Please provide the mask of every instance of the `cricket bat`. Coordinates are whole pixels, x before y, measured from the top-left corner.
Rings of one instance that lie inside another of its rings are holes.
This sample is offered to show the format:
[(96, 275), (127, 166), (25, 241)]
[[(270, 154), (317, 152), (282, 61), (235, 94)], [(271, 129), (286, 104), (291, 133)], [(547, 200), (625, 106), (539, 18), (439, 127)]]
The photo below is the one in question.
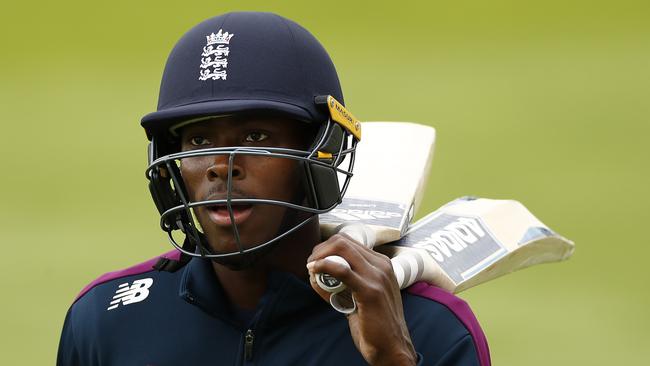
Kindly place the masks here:
[(538, 264), (568, 259), (574, 251), (574, 243), (554, 232), (533, 215), (523, 204), (514, 200), (500, 200), (467, 197), (454, 200), (414, 223), (400, 240), (376, 249), (390, 257), (399, 286), (405, 288), (417, 281), (424, 281), (454, 293), (462, 291), (482, 283), (523, 268)]
[[(338, 232), (348, 234), (362, 244), (370, 248), (400, 239), (405, 233), (422, 198), (432, 161), (436, 134), (432, 127), (406, 122), (362, 122), (363, 141), (357, 145), (353, 175), (341, 204), (331, 211), (319, 216), (321, 232), (324, 239)], [(318, 274), (316, 280), (323, 289), (332, 292), (337, 292), (343, 288), (343, 283), (326, 274)]]
[[(529, 266), (568, 259), (574, 251), (574, 243), (554, 232), (533, 215), (526, 207), (517, 201), (464, 197), (447, 204), (414, 223), (402, 238), (394, 242), (375, 248), (380, 252), (390, 257), (399, 287), (403, 289), (418, 281), (423, 281), (454, 293), (459, 292), (490, 280)], [(331, 295), (330, 302), (337, 311), (348, 314), (356, 310), (356, 304), (350, 291), (342, 287)], [(356, 232), (362, 229), (352, 228)]]

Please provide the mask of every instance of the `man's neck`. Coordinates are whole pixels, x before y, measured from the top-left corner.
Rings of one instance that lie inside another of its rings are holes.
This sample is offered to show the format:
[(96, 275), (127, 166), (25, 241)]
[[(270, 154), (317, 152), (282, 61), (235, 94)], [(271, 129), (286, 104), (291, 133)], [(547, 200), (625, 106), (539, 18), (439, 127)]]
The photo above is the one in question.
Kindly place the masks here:
[(268, 278), (270, 271), (281, 271), (291, 273), (300, 278), (307, 279), (306, 261), (312, 251), (313, 247), (321, 242), (318, 218), (315, 218), (294, 233), (279, 241), (272, 250), (263, 257), (251, 268), (240, 270), (234, 270), (212, 261), (215, 273), (232, 305), (236, 306), (237, 308), (251, 310), (255, 308), (267, 289)]

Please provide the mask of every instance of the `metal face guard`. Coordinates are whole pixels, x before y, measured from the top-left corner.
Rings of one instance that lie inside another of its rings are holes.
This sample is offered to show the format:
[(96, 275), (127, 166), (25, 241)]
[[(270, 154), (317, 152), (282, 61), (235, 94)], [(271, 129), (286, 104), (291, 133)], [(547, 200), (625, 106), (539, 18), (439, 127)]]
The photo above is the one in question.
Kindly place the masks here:
[[(352, 176), (357, 139), (348, 134), (346, 143), (341, 143), (339, 151), (332, 153), (323, 153), (320, 149), (326, 142), (323, 138), (309, 151), (272, 147), (267, 148), (235, 147), (202, 149), (175, 153), (163, 156), (152, 161), (146, 171), (147, 178), (168, 196), (173, 197), (161, 203), (154, 199), (161, 214), (160, 225), (163, 231), (167, 232), (171, 244), (185, 255), (217, 259), (225, 259), (249, 256), (289, 235), (302, 227), (319, 214), (327, 212), (340, 203)], [(235, 159), (244, 156), (252, 156), (293, 160), (304, 166), (305, 195), (309, 204), (284, 201), (266, 197), (244, 198), (234, 192), (233, 181), (233, 170)], [(235, 219), (234, 205), (272, 205), (308, 213), (308, 217), (288, 227), (269, 240), (250, 246), (251, 243), (241, 243), (240, 230)], [(194, 201), (190, 198), (179, 169), (183, 160), (217, 156), (226, 156), (228, 161), (228, 174), (226, 184), (226, 197), (222, 199)], [(230, 225), (236, 246), (236, 250), (216, 254), (209, 246), (196, 217), (194, 210), (200, 207), (216, 205), (226, 206), (230, 219)], [(334, 200), (330, 200), (328, 205), (323, 205), (322, 192), (324, 186), (336, 190)], [(174, 237), (173, 233), (180, 231), (193, 245), (188, 246)], [(322, 174), (338, 177), (333, 188), (329, 181), (322, 183)]]

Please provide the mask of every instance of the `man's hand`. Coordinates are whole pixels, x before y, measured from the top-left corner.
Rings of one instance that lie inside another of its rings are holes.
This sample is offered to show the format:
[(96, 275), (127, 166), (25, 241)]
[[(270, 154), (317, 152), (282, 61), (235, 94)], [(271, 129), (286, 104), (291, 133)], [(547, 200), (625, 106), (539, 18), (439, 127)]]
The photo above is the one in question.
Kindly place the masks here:
[[(351, 291), (356, 301), (357, 311), (347, 316), (351, 333), (357, 348), (370, 365), (415, 365), (417, 358), (404, 318), (400, 292), (389, 258), (363, 246), (343, 234), (337, 234), (315, 247), (308, 261), (307, 267), (309, 271), (311, 286), (323, 299), (329, 302), (330, 293), (323, 290), (316, 283), (314, 277), (317, 273), (327, 273), (342, 281)], [(350, 267), (324, 258), (332, 255), (337, 255), (344, 258), (349, 263)]]

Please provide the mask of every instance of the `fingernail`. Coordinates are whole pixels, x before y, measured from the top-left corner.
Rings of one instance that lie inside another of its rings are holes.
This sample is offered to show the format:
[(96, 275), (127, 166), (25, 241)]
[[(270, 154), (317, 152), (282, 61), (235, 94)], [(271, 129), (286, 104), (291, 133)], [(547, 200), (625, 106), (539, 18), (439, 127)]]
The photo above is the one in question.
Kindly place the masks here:
[(314, 261), (310, 261), (312, 262), (308, 262), (306, 265), (307, 269), (311, 271), (313, 268), (315, 264)]

